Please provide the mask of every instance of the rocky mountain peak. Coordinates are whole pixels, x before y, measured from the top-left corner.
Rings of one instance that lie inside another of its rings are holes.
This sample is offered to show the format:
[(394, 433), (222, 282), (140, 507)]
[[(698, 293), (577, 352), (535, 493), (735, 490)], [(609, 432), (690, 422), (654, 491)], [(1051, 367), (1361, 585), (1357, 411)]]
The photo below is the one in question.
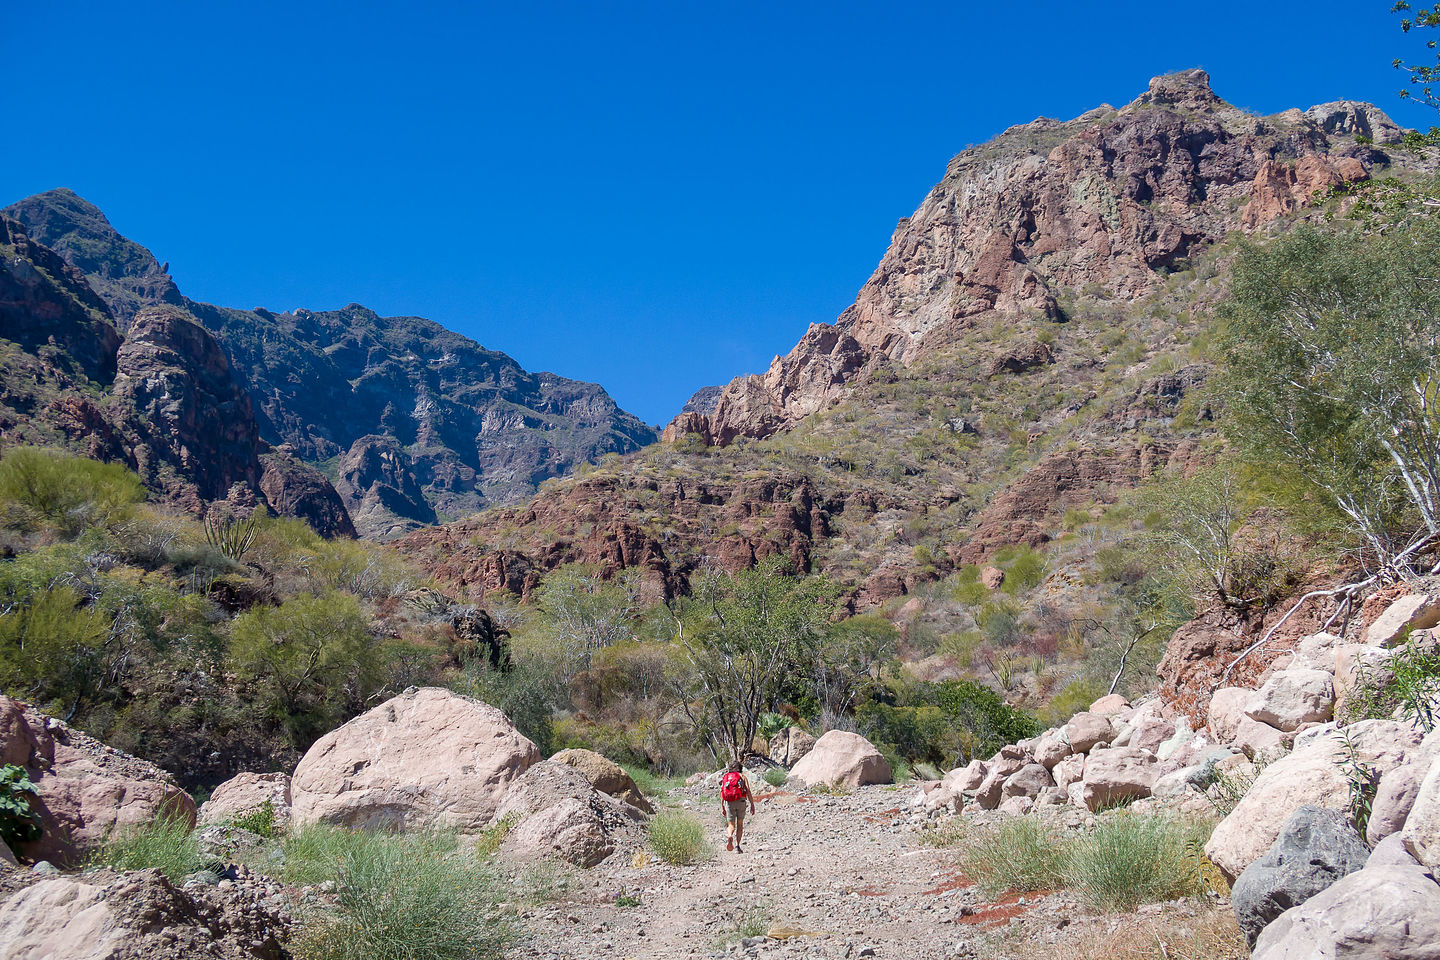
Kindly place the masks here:
[(1400, 139), (1399, 128), (1372, 106), (1344, 101), (1261, 119), (1233, 107), (1214, 94), (1206, 71), (1195, 69), (1153, 78), (1146, 92), (1119, 111), (1101, 107), (1065, 122), (1041, 118), (955, 156), (916, 212), (900, 221), (878, 267), (834, 324), (816, 324), (764, 374), (737, 378), (722, 391), (710, 413), (687, 409), (665, 431), (671, 441), (696, 433), (712, 444), (769, 436), (834, 403), (879, 363), (896, 362), (909, 366), (977, 327), (1023, 316), (1063, 323), (1067, 302), (1086, 289), (1123, 304), (1151, 294), (1169, 273), (1234, 230), (1251, 230), (1311, 203), (1316, 192), (1368, 177), (1371, 169), (1394, 161), (1377, 146)]
[(1211, 87), (1209, 74), (1205, 70), (1196, 68), (1155, 77), (1150, 80), (1147, 91), (1130, 104), (1127, 109), (1134, 109), (1151, 106), (1167, 107), (1192, 112), (1211, 112), (1229, 105), (1214, 93)]

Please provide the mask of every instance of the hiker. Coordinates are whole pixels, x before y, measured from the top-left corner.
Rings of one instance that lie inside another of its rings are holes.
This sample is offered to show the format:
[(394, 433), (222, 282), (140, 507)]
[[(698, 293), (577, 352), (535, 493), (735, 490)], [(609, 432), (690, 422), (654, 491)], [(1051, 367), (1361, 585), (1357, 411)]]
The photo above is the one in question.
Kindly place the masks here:
[(727, 822), (727, 850), (743, 853), (741, 845), (747, 801), (751, 815), (755, 812), (754, 800), (747, 779), (743, 773), (740, 761), (734, 760), (728, 765), (726, 773), (722, 776), (720, 793), (722, 806)]

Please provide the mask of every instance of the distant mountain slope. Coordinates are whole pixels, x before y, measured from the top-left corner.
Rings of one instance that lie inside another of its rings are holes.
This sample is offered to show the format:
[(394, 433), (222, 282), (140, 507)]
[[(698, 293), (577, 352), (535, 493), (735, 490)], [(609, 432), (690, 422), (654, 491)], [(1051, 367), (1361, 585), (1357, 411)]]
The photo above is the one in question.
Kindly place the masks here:
[(19, 222), (0, 215), (0, 441), (62, 445), (99, 459), (123, 462), (135, 470), (157, 495), (197, 512), (216, 500), (235, 500), (246, 506), (262, 501), (282, 515), (302, 517), (324, 535), (354, 535), (355, 530), (337, 492), (314, 469), (271, 449), (260, 437), (249, 400), (214, 337), (180, 307), (165, 303), (139, 308), (121, 337), (109, 309), (80, 272), (54, 251), (32, 240)]
[(183, 298), (150, 251), (121, 236), (98, 209), (68, 190), (55, 190), (23, 200), (4, 210), (82, 271), (124, 326), (141, 306), (163, 302), (182, 305), (217, 337), (251, 399), (263, 439), (309, 462), (326, 464), (362, 534), (386, 539), (445, 515), (456, 516), (528, 498), (542, 481), (611, 452), (632, 452), (656, 440), (656, 431), (619, 407), (601, 386), (525, 370), (511, 358), (420, 317), (382, 317), (355, 303), (340, 310), (285, 313), (219, 307)]
[(737, 378), (712, 399), (703, 390), (665, 430), (668, 442), (549, 486), (528, 503), (411, 534), (400, 545), (443, 580), (478, 596), (494, 589), (528, 593), (557, 565), (576, 560), (637, 570), (652, 597), (684, 592), (693, 573), (715, 567), (734, 571), (776, 552), (847, 585), (856, 609), (886, 601), (969, 565), (989, 563), (1021, 547), (1051, 550), (1064, 590), (1086, 591), (1084, 568), (1113, 533), (1090, 529), (1129, 488), (1160, 471), (1204, 463), (1214, 428), (1204, 389), (1209, 371), (1196, 338), (1225, 287), (1228, 265), (1244, 235), (1287, 228), (1308, 215), (1340, 215), (1369, 178), (1434, 170), (1435, 154), (1398, 145), (1405, 134), (1373, 106), (1343, 101), (1261, 118), (1218, 99), (1201, 70), (1154, 78), (1146, 92), (1121, 110), (1103, 106), (1068, 122), (1040, 119), (958, 154), (914, 214), (901, 220), (879, 265), (836, 324), (817, 324), (763, 375)]

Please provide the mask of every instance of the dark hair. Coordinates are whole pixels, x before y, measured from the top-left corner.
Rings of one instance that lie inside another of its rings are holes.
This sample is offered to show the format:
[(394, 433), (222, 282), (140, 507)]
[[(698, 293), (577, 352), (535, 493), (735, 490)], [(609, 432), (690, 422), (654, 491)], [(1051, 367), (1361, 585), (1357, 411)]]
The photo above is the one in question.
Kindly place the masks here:
[(742, 768), (741, 762), (738, 760), (732, 760), (727, 767), (727, 772), (740, 772)]

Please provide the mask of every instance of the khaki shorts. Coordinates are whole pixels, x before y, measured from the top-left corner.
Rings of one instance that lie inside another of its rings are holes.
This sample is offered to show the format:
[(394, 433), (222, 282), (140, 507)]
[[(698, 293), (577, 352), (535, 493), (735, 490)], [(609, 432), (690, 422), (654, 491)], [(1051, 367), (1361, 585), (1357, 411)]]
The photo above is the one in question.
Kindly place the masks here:
[(742, 822), (745, 816), (748, 804), (747, 800), (742, 799), (734, 801), (722, 801), (724, 806), (727, 822)]

